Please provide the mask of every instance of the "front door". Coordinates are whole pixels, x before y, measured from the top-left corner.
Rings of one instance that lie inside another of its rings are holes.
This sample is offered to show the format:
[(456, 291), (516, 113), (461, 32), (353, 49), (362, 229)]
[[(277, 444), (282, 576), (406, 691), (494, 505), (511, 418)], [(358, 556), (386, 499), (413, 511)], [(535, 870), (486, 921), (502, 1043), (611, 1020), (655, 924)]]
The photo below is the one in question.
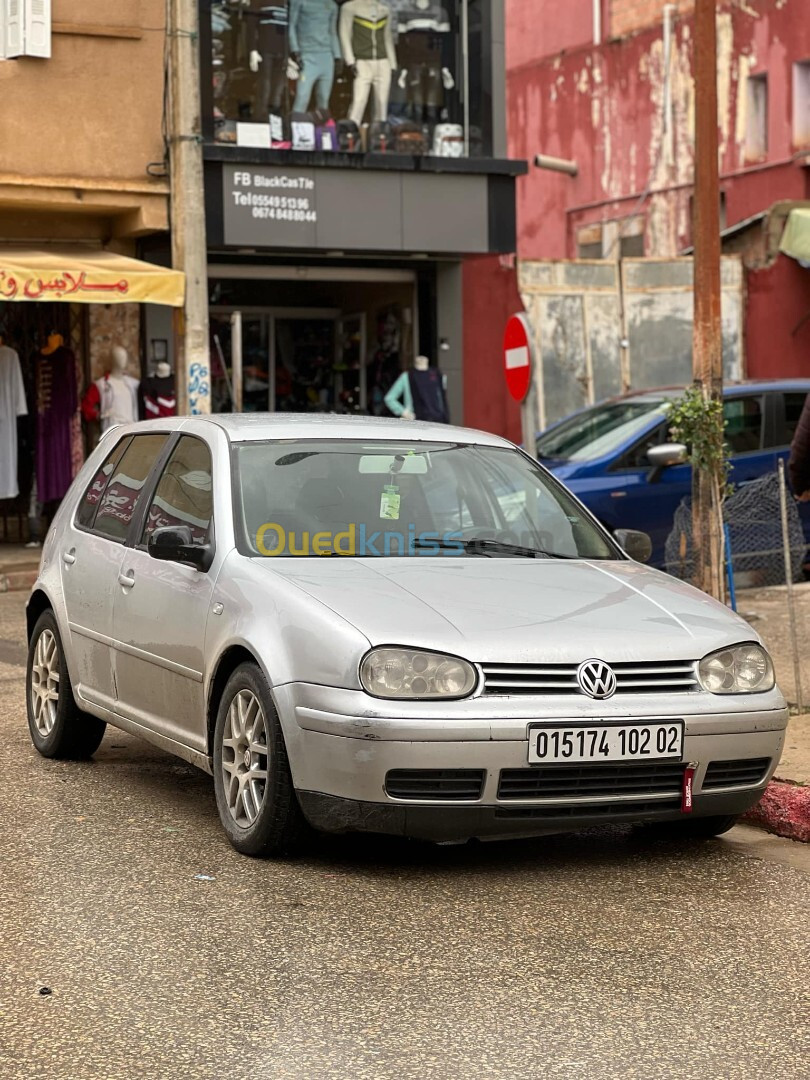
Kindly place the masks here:
[(124, 717), (204, 753), (206, 749), (206, 716), (203, 681), (205, 629), (213, 590), (212, 576), (187, 565), (155, 560), (147, 552), (148, 539), (155, 528), (171, 525), (189, 525), (196, 543), (213, 543), (212, 502), (212, 461), (209, 446), (200, 438), (184, 435), (178, 440), (162, 472), (136, 545), (126, 550), (114, 603), (113, 628), (116, 650), (118, 697), (117, 709)]

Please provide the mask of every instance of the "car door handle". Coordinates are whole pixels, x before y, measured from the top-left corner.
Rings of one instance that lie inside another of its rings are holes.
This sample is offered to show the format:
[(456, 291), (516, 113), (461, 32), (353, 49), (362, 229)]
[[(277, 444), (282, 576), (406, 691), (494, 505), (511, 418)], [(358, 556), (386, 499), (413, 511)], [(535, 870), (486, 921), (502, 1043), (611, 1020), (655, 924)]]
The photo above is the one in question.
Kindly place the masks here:
[(72, 565), (76, 562), (75, 549), (71, 549), (70, 551), (65, 551), (63, 554), (63, 561), (65, 565)]
[(118, 581), (122, 586), (130, 588), (134, 586), (135, 582), (135, 576), (133, 571), (128, 574), (124, 573), (119, 573), (118, 577)]

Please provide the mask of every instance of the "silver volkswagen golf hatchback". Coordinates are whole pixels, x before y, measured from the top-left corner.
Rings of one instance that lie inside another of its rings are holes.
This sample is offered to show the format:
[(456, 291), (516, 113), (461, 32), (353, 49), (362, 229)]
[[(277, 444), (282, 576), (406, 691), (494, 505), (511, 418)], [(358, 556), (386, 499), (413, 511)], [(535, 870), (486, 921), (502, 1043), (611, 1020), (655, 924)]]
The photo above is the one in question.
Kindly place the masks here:
[(44, 544), (40, 574), (28, 604), (27, 718), (35, 748), (46, 757), (89, 757), (100, 744), (107, 723), (131, 732), (213, 774), (220, 821), (236, 849), (252, 855), (290, 851), (309, 827), (326, 832), (369, 831), (447, 842), (555, 833), (606, 822), (649, 823), (668, 835), (715, 836), (758, 800), (779, 761), (788, 714), (768, 655), (751, 626), (699, 591), (641, 564), (650, 544), (642, 533), (608, 534), (550, 473), (507, 441), (478, 431), (382, 419), (257, 414), (147, 422), (108, 431), (65, 497)]

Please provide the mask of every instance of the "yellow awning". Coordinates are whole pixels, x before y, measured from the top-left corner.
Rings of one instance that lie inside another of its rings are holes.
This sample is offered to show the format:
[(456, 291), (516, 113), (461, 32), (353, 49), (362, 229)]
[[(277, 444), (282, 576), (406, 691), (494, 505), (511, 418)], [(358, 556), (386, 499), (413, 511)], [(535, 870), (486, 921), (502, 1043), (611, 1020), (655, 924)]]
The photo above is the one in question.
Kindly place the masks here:
[(782, 252), (803, 263), (810, 263), (810, 207), (791, 209), (779, 248)]
[(58, 247), (36, 250), (13, 246), (0, 246), (0, 301), (58, 301), (72, 303), (153, 303), (181, 308), (184, 301), (185, 275), (180, 272), (103, 250), (75, 247)]

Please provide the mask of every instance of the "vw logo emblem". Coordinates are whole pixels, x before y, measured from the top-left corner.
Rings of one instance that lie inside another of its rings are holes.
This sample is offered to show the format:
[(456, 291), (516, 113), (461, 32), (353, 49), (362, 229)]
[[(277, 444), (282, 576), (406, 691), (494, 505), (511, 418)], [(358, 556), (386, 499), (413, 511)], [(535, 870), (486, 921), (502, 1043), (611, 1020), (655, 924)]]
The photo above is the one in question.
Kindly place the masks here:
[(577, 671), (577, 681), (582, 692), (592, 698), (600, 700), (608, 699), (617, 691), (617, 681), (615, 673), (609, 665), (599, 659), (589, 659), (581, 664)]

